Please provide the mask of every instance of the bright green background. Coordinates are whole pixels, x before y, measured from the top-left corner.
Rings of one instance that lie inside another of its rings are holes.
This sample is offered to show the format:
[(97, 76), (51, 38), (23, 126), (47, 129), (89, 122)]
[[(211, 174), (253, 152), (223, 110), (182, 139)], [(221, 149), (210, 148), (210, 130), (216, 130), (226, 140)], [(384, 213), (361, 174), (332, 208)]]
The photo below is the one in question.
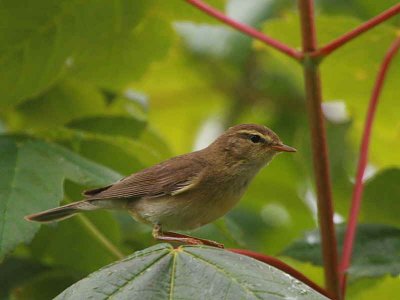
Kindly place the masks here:
[[(298, 149), (295, 155), (281, 155), (257, 176), (240, 204), (224, 218), (195, 231), (193, 235), (218, 240), (228, 247), (245, 248), (280, 257), (319, 283), (323, 281), (318, 256), (319, 243), (315, 233), (304, 233), (316, 229), (315, 202), (312, 182), (310, 146), (301, 68), (289, 58), (222, 25), (179, 0), (115, 1), (44, 0), (30, 1), (0, 1), (0, 151), (0, 299), (50, 299), (79, 279), (117, 259), (99, 240), (87, 224), (96, 228), (125, 255), (155, 244), (151, 237), (151, 228), (136, 223), (123, 213), (95, 212), (51, 226), (39, 226), (25, 221), (22, 216), (78, 199), (82, 189), (104, 185), (172, 156), (205, 146), (225, 128), (234, 124), (247, 122), (264, 124), (278, 133), (282, 140)], [(360, 222), (369, 224), (360, 229), (348, 292), (352, 299), (389, 299), (399, 297), (400, 209), (400, 161), (398, 153), (400, 142), (399, 100), (400, 54), (392, 63), (380, 101), (371, 144), (370, 165), (373, 175), (367, 180)], [(358, 147), (368, 101), (379, 65), (388, 47), (399, 30), (400, 18), (396, 17), (345, 46), (323, 61), (321, 66), (324, 101), (337, 104), (327, 108), (327, 123), (337, 222), (345, 222), (350, 200)], [(296, 48), (300, 46), (298, 14), (293, 1), (271, 0), (231, 1), (207, 1), (234, 18), (259, 28), (264, 32)], [(326, 1), (319, 1), (316, 10), (318, 41), (323, 44), (398, 2), (394, 0), (376, 1)], [(345, 116), (339, 112), (338, 106), (346, 110)]]

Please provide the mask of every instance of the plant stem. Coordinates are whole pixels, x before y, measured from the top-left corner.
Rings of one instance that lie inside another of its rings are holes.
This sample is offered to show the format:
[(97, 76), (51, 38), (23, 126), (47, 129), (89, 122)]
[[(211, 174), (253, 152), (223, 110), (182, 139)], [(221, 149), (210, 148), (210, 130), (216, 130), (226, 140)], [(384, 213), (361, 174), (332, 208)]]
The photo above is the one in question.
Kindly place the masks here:
[[(333, 219), (333, 210), (331, 184), (325, 125), (322, 110), (322, 95), (319, 68), (317, 62), (311, 58), (306, 56), (303, 65), (307, 100), (307, 104), (311, 133), (314, 173), (316, 184), (317, 195), (318, 215), (322, 246), (322, 253), (325, 276), (325, 282), (328, 292), (332, 295), (334, 299), (340, 299), (340, 293), (338, 277), (337, 250), (337, 245)], [(306, 55), (316, 50), (317, 47), (314, 16), (313, 0), (299, 0), (298, 4), (300, 12), (301, 22), (302, 45), (304, 54)]]
[(396, 15), (400, 13), (400, 4), (397, 4), (392, 7), (373, 18), (369, 20), (352, 30), (344, 34), (338, 38), (334, 40), (323, 46), (310, 55), (312, 56), (323, 57), (328, 55), (337, 49), (358, 36), (385, 21), (391, 17)]
[[(125, 257), (125, 256), (107, 237), (101, 232), (98, 229), (86, 216), (79, 214), (76, 217), (88, 231), (88, 232), (92, 234), (94, 238), (98, 240), (104, 247), (106, 249), (114, 256), (118, 259), (121, 259)], [(66, 202), (70, 203), (74, 202), (72, 200), (65, 196), (64, 198)]]
[(105, 235), (98, 230), (98, 229), (86, 216), (82, 215), (78, 215), (77, 217), (79, 220), (94, 237), (114, 256), (118, 259), (121, 259), (125, 257), (125, 256)]
[(363, 189), (363, 178), (367, 163), (368, 157), (368, 153), (371, 135), (372, 127), (379, 99), (384, 83), (389, 66), (400, 47), (400, 36), (397, 37), (388, 50), (383, 60), (372, 92), (366, 117), (362, 139), (360, 147), (360, 157), (358, 162), (357, 173), (353, 190), (352, 201), (351, 207), (348, 218), (348, 224), (345, 235), (343, 247), (343, 252), (340, 267), (340, 280), (343, 294), (344, 294), (346, 285), (346, 271), (350, 264), (352, 252), (356, 231), (357, 220), (361, 205)]
[(311, 280), (303, 274), (298, 271), (282, 261), (274, 257), (269, 256), (248, 250), (242, 249), (226, 249), (232, 252), (250, 257), (259, 261), (263, 262), (276, 268), (283, 271), (288, 274), (309, 286), (320, 293), (328, 297), (329, 297), (328, 292)]
[(302, 60), (302, 53), (296, 50), (290, 47), (285, 44), (270, 37), (252, 27), (247, 25), (243, 23), (238, 22), (228, 17), (219, 11), (199, 0), (185, 0), (190, 4), (196, 7), (209, 15), (234, 28), (242, 32), (247, 35), (255, 38), (259, 40), (281, 52), (297, 60)]

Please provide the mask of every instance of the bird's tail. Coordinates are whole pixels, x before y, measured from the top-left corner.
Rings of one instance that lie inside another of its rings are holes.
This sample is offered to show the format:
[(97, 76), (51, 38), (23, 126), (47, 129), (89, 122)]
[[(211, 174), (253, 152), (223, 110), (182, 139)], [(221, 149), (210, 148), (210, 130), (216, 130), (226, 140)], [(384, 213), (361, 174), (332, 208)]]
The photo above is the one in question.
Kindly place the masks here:
[(28, 221), (42, 222), (41, 223), (60, 221), (68, 218), (82, 211), (97, 210), (95, 209), (101, 208), (91, 204), (89, 200), (84, 200), (76, 202), (70, 204), (55, 208), (34, 214), (29, 215), (24, 217)]

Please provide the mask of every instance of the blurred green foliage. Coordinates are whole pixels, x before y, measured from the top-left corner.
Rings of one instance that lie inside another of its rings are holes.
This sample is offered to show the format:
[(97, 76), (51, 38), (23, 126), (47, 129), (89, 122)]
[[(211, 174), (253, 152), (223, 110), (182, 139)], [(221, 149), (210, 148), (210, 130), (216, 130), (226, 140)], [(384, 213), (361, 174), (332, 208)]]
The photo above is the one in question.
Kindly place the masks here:
[[(370, 278), (383, 276), (387, 274), (397, 277), (400, 273), (400, 257), (398, 254), (400, 250), (400, 229), (390, 226), (374, 224), (360, 224), (357, 229), (357, 236), (354, 248), (354, 254), (352, 257), (352, 264), (348, 271), (351, 279), (353, 280), (361, 278)], [(316, 265), (322, 265), (322, 260), (320, 250), (320, 240), (318, 230), (304, 234), (304, 238), (295, 242), (281, 253), (299, 260), (311, 262)], [(342, 225), (337, 227), (338, 243), (339, 251), (343, 244), (343, 238), (345, 229)]]
[[(95, 212), (85, 215), (85, 220), (74, 218), (53, 226), (38, 226), (24, 221), (24, 215), (56, 206), (62, 201), (79, 200), (82, 189), (104, 185), (169, 157), (205, 146), (225, 128), (234, 124), (247, 122), (264, 124), (278, 133), (282, 140), (298, 149), (297, 155), (281, 155), (257, 176), (239, 205), (224, 218), (197, 230), (192, 234), (222, 242), (228, 247), (242, 247), (273, 255), (281, 254), (284, 248), (292, 249), (292, 258), (281, 257), (317, 282), (322, 282), (321, 267), (308, 265), (318, 257), (318, 244), (306, 255), (292, 243), (306, 231), (316, 229), (316, 214), (311, 167), (311, 154), (301, 68), (286, 57), (219, 23), (180, 0), (118, 1), (39, 0), (35, 1), (19, 1), (5, 0), (0, 3), (0, 168), (0, 299), (50, 299), (79, 279), (118, 258), (93, 235), (93, 227), (125, 254), (153, 245), (149, 227), (136, 223), (123, 213)], [(378, 272), (369, 267), (350, 275), (349, 295), (354, 299), (374, 299), (390, 290), (398, 294), (399, 278), (388, 277), (398, 265), (400, 160), (398, 156), (400, 125), (398, 115), (400, 60), (398, 55), (390, 69), (375, 122), (371, 148), (370, 169), (375, 171), (367, 181), (361, 221), (380, 224), (362, 227), (365, 243), (359, 254), (371, 259), (375, 253), (388, 259), (375, 261)], [(350, 200), (357, 150), (367, 105), (377, 70), (387, 48), (398, 31), (400, 17), (396, 17), (340, 49), (322, 62), (323, 95), (327, 104), (324, 108), (327, 123), (337, 222), (345, 222)], [(207, 1), (234, 18), (258, 28), (270, 35), (295, 47), (300, 45), (298, 15), (292, 0), (215, 1)], [(323, 44), (394, 4), (396, 0), (374, 1), (317, 1), (318, 41)], [(380, 235), (387, 231), (391, 225), (391, 243), (380, 243)]]

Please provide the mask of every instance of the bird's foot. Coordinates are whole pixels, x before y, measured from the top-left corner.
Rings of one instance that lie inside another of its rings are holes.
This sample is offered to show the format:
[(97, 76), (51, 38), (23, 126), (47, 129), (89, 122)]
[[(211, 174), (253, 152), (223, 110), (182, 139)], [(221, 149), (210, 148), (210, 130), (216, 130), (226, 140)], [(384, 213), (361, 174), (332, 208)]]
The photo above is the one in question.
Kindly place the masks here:
[(210, 240), (198, 238), (182, 234), (180, 234), (172, 232), (164, 232), (162, 231), (160, 225), (159, 227), (158, 225), (154, 227), (153, 232), (153, 237), (158, 240), (176, 242), (178, 242), (191, 245), (205, 245), (209, 246), (223, 249), (224, 245), (220, 243)]

